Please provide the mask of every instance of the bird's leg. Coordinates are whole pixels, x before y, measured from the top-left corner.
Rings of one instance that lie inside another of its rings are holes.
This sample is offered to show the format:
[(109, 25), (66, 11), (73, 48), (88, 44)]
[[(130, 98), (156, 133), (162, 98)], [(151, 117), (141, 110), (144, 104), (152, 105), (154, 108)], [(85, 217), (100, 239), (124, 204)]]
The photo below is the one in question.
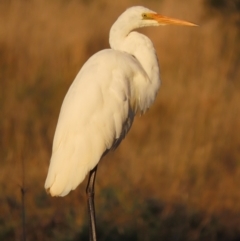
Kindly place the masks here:
[(95, 168), (90, 171), (88, 182), (86, 190), (86, 192), (88, 200), (88, 204), (89, 218), (90, 216), (89, 223), (90, 227), (89, 228), (90, 241), (97, 241), (96, 230), (96, 221), (95, 214), (94, 197), (94, 186), (97, 170), (97, 165)]

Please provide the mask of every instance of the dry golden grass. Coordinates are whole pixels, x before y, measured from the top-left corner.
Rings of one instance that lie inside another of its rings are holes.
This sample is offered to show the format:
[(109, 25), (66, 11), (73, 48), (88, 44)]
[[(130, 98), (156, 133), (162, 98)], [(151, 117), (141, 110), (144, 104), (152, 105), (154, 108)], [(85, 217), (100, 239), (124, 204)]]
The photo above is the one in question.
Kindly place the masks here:
[[(136, 119), (131, 131), (116, 152), (110, 154), (100, 163), (96, 187), (97, 216), (104, 222), (124, 228), (124, 223), (135, 221), (133, 215), (139, 216), (134, 225), (145, 232), (143, 221), (140, 217), (138, 206), (151, 198), (165, 204), (163, 217), (171, 215), (174, 209), (171, 205), (183, 205), (188, 210), (197, 210), (204, 215), (203, 223), (209, 223), (209, 217), (216, 216), (232, 236), (234, 232), (239, 236), (240, 198), (239, 184), (240, 178), (240, 108), (239, 31), (232, 21), (224, 22), (206, 15), (202, 1), (183, 2), (179, 1), (144, 1), (126, 0), (119, 3), (110, 3), (106, 0), (96, 1), (12, 1), (0, 1), (0, 139), (1, 162), (0, 177), (1, 202), (0, 213), (0, 239), (19, 240), (21, 235), (21, 210), (22, 162), (25, 166), (26, 214), (28, 240), (49, 240), (53, 237), (57, 240), (75, 240), (86, 221), (84, 182), (77, 190), (64, 198), (49, 198), (43, 188), (49, 162), (52, 141), (60, 107), (65, 93), (82, 64), (95, 52), (108, 46), (108, 32), (111, 25), (119, 14), (127, 7), (141, 4), (167, 15), (192, 21), (200, 25), (198, 28), (181, 28), (177, 27), (151, 28), (141, 30), (152, 39), (158, 53), (161, 68), (162, 86), (154, 106), (143, 116)], [(199, 230), (184, 240), (199, 240)], [(149, 240), (144, 234), (139, 240)]]

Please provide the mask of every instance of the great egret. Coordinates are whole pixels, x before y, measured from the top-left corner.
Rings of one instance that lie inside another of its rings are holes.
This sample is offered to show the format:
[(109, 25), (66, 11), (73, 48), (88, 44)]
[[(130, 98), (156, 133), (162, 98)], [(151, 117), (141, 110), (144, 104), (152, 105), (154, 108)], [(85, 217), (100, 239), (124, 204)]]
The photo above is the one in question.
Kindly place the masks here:
[(86, 175), (90, 172), (87, 190), (90, 199), (89, 204), (91, 218), (93, 219), (91, 225), (92, 231), (91, 238), (96, 241), (93, 194), (94, 184), (97, 167), (99, 161), (109, 150), (117, 147), (128, 132), (133, 122), (135, 114), (139, 111), (143, 113), (151, 106), (155, 99), (160, 85), (159, 68), (158, 61), (154, 47), (150, 39), (144, 35), (134, 31), (133, 30), (143, 27), (165, 25), (169, 24), (176, 25), (180, 25), (195, 26), (195, 24), (188, 22), (160, 15), (153, 11), (144, 7), (136, 6), (128, 9), (118, 18), (111, 28), (109, 41), (111, 49), (103, 50), (95, 54), (85, 63), (73, 82), (67, 93), (63, 102), (54, 138), (51, 160), (45, 185), (45, 187), (52, 196), (64, 196), (74, 189), (82, 182)]

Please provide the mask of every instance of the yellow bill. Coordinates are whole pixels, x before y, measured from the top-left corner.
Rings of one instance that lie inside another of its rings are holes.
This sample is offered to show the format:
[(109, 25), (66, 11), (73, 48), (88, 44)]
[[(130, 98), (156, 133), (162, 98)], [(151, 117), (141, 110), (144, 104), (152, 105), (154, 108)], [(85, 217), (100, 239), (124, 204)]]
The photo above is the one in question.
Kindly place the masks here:
[(146, 13), (144, 16), (145, 19), (151, 19), (157, 21), (159, 24), (164, 25), (174, 25), (191, 26), (199, 26), (195, 24), (187, 21), (182, 20), (169, 17), (165, 16), (155, 13)]

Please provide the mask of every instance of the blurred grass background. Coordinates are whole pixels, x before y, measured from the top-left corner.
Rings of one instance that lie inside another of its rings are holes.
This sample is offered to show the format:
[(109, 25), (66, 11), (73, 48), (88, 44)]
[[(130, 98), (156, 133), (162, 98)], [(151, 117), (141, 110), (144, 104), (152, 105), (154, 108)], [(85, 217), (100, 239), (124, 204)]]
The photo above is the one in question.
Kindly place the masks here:
[(1, 158), (0, 181), (0, 240), (22, 240), (21, 214), (22, 210), (21, 188), (26, 189), (26, 228), (27, 240), (88, 240), (88, 234), (85, 189), (86, 181), (75, 191), (64, 198), (52, 198), (47, 195), (43, 187), (51, 153), (51, 146), (61, 104), (69, 86), (84, 62), (95, 52), (108, 46), (108, 35), (111, 25), (126, 8), (135, 5), (143, 5), (165, 15), (188, 20), (201, 25), (197, 28), (169, 27), (149, 28), (140, 30), (152, 39), (156, 48), (160, 62), (162, 85), (156, 101), (151, 109), (143, 117), (137, 117), (131, 131), (116, 151), (110, 154), (100, 162), (96, 187), (96, 206), (99, 236), (100, 240), (240, 240), (240, 43), (240, 4), (238, 0), (226, 1), (206, 0), (188, 1), (160, 0), (162, 1), (127, 0), (112, 2), (104, 0), (54, 0), (8, 1), (0, 0), (0, 148)]

